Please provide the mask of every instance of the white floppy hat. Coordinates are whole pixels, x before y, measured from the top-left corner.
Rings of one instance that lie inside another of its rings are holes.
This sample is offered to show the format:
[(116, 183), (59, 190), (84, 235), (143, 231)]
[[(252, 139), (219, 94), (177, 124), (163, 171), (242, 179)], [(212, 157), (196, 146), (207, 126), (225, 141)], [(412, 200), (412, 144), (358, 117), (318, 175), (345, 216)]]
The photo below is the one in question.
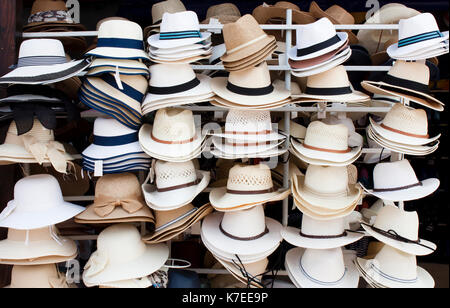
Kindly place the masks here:
[(0, 84), (47, 84), (59, 82), (70, 78), (76, 75), (90, 65), (90, 61), (86, 60), (81, 60), (68, 62), (63, 45), (59, 40), (53, 39), (31, 39), (23, 41), (20, 47), (17, 66), (14, 70), (1, 77), (0, 78)]
[[(193, 161), (183, 162), (167, 162), (158, 160), (150, 172), (146, 182), (142, 186), (145, 199), (149, 207), (155, 210), (162, 211), (167, 211), (176, 209), (184, 206), (192, 202), (194, 198), (208, 186), (210, 179), (210, 173), (205, 171), (196, 170)], [(151, 178), (151, 175), (154, 175), (154, 182)], [(153, 184), (148, 183), (149, 178)]]
[(357, 288), (359, 281), (359, 274), (351, 259), (351, 254), (347, 253), (343, 253), (342, 248), (324, 249), (313, 249), (293, 248), (286, 253), (285, 266), (289, 276), (294, 284), (299, 288)]
[(153, 47), (164, 49), (165, 48), (173, 48), (202, 42), (206, 40), (211, 36), (211, 32), (200, 32), (200, 29), (198, 17), (196, 13), (192, 11), (183, 11), (185, 12), (169, 13), (164, 13), (162, 19), (160, 26), (160, 33), (152, 35), (148, 38), (148, 44)]
[(104, 229), (99, 235), (97, 241), (97, 249), (91, 256), (84, 269), (83, 276), (84, 283), (89, 287), (99, 285), (110, 282), (141, 278), (150, 275), (162, 267), (168, 259), (169, 253), (167, 245), (163, 244), (146, 245), (142, 240), (139, 231), (133, 225), (125, 224), (117, 224)]
[(419, 181), (409, 161), (404, 159), (399, 161), (379, 163), (375, 167), (373, 171), (373, 177), (374, 189), (367, 189), (362, 185), (366, 192), (379, 198), (385, 200), (397, 202), (398, 201), (409, 201), (423, 198), (431, 194), (436, 191), (440, 184), (439, 178), (432, 178), (421, 181)]
[(28, 176), (22, 179), (17, 182), (14, 188), (14, 199), (10, 201), (0, 215), (0, 227), (12, 228), (22, 230), (31, 230), (57, 224), (67, 220), (75, 216), (83, 211), (84, 207), (69, 203), (64, 201), (59, 183), (53, 176), (45, 174)]
[(386, 244), (409, 254), (422, 256), (431, 254), (436, 250), (436, 246), (434, 243), (418, 238), (419, 228), (419, 220), (417, 212), (410, 212), (404, 211), (393, 205), (387, 205), (380, 209), (373, 225), (362, 224), (362, 227), (366, 230), (369, 235)]

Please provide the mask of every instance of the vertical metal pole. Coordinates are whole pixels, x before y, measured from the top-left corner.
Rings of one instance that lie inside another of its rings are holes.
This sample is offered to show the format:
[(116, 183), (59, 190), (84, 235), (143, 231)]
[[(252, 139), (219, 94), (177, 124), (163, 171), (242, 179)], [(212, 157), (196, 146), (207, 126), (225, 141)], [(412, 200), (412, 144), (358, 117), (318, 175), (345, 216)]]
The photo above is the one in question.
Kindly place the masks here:
[[(396, 155), (394, 155), (394, 159), (398, 161), (399, 160), (403, 160), (405, 155), (401, 153), (396, 153)], [(409, 106), (409, 100), (405, 98), (401, 98), (401, 103), (406, 106)], [(399, 209), (404, 210), (404, 201), (399, 201), (398, 204)]]

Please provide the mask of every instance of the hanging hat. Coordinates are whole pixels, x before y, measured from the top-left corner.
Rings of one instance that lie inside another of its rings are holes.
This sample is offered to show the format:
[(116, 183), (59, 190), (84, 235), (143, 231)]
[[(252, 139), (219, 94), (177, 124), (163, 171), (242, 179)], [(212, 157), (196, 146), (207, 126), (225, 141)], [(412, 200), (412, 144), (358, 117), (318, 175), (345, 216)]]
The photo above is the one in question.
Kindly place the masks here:
[(129, 173), (104, 175), (98, 180), (95, 189), (95, 196), (94, 203), (87, 207), (86, 210), (76, 216), (74, 220), (78, 223), (83, 223), (87, 224), (94, 223), (98, 224), (103, 223), (134, 222), (145, 222), (154, 223), (154, 218), (149, 208), (146, 206), (138, 179), (134, 174)]
[(372, 93), (379, 94), (389, 95), (403, 98), (437, 111), (444, 111), (444, 104), (432, 96), (431, 97), (428, 85), (430, 80), (429, 70), (426, 64), (418, 62), (409, 62), (397, 60), (382, 81), (378, 82), (370, 81), (363, 81), (361, 84), (363, 88)]
[(0, 264), (21, 265), (30, 265), (53, 264), (75, 259), (77, 255), (77, 246), (74, 241), (66, 238), (60, 237), (57, 230), (54, 226), (46, 226), (46, 227), (30, 230), (20, 230), (9, 228), (7, 238), (4, 240), (0, 241)]
[(18, 62), (15, 69), (0, 78), (0, 84), (46, 84), (59, 82), (75, 76), (90, 65), (89, 60), (80, 60), (68, 62), (63, 45), (60, 41), (53, 39), (31, 39), (22, 42), (19, 51)]
[[(210, 180), (210, 174), (206, 171), (196, 170), (193, 161), (181, 162), (167, 162), (158, 160), (150, 172), (146, 182), (141, 186), (144, 193), (145, 199), (149, 207), (155, 210), (164, 211), (173, 210), (184, 206), (192, 202), (196, 196), (202, 192), (208, 185)], [(150, 178), (151, 183), (147, 183)], [(154, 175), (154, 179), (150, 176)]]
[(435, 178), (432, 178), (421, 181), (419, 181), (409, 161), (404, 159), (400, 161), (380, 163), (376, 165), (373, 171), (373, 177), (374, 189), (368, 189), (363, 186), (363, 187), (366, 192), (381, 199), (397, 202), (398, 201), (407, 201), (421, 199), (433, 193), (439, 187), (440, 183), (439, 179)]
[(257, 206), (250, 209), (234, 212), (221, 213), (217, 212), (208, 215), (203, 221), (201, 231), (201, 236), (202, 240), (210, 251), (214, 254), (227, 261), (232, 262), (232, 260), (238, 261), (238, 257), (244, 264), (258, 261), (270, 255), (279, 245), (282, 239), (280, 234), (281, 228), (281, 224), (275, 220), (264, 216), (264, 211), (262, 206)]
[(13, 266), (11, 273), (11, 280), (10, 284), (4, 288), (20, 288), (24, 289), (37, 288), (67, 288), (69, 287), (64, 276), (58, 270), (55, 264), (50, 264), (46, 265), (31, 265), (27, 266), (17, 265)]
[(359, 274), (351, 259), (350, 253), (343, 254), (342, 248), (322, 249), (313, 249), (293, 248), (286, 253), (285, 266), (289, 276), (294, 284), (299, 288), (357, 288), (359, 281)]
[(395, 206), (395, 202), (379, 199), (377, 201), (372, 204), (369, 208), (362, 208), (361, 211), (362, 217), (364, 221), (370, 224), (373, 224), (374, 220), (382, 208), (387, 205)]
[(417, 256), (405, 253), (387, 245), (384, 245), (382, 249), (377, 253), (374, 259), (368, 259), (356, 258), (355, 263), (363, 278), (370, 284), (374, 283), (380, 287), (387, 288), (433, 288), (435, 284), (433, 277), (424, 269), (418, 266), (417, 263), (416, 257)]
[(209, 24), (212, 18), (218, 20), (221, 24), (225, 24), (237, 21), (241, 16), (239, 9), (235, 4), (231, 3), (223, 3), (211, 6), (210, 6), (207, 11), (205, 20), (200, 23), (205, 24)]
[(385, 244), (409, 254), (422, 256), (431, 254), (436, 250), (436, 246), (434, 243), (418, 238), (419, 220), (417, 212), (410, 212), (404, 211), (395, 206), (387, 205), (380, 209), (373, 225), (362, 224), (363, 228), (372, 236)]
[(250, 208), (256, 205), (285, 199), (290, 193), (290, 189), (276, 189), (273, 184), (269, 167), (263, 164), (250, 165), (237, 164), (230, 169), (226, 187), (221, 187), (212, 189), (209, 196), (209, 200), (214, 208), (219, 211), (236, 211)]
[(67, 7), (65, 2), (60, 0), (35, 0), (32, 6), (30, 16), (28, 17), (28, 21), (26, 25), (24, 25), (24, 30), (36, 32), (40, 32), (39, 29), (48, 26), (63, 26), (73, 31), (84, 31), (86, 30), (84, 26), (78, 23), (75, 23), (70, 14)]

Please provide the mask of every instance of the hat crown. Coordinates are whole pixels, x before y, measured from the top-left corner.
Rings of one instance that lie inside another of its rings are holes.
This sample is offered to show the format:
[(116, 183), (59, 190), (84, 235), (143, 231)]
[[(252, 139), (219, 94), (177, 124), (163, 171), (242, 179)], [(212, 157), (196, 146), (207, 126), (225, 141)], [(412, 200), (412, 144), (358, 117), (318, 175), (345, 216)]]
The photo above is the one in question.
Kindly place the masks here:
[(260, 63), (260, 65), (243, 70), (230, 72), (228, 79), (228, 81), (234, 85), (246, 88), (261, 88), (270, 86), (271, 82), (270, 73), (266, 62)]
[(324, 17), (315, 22), (308, 24), (300, 26), (296, 31), (296, 40), (297, 48), (300, 49), (307, 48), (325, 41), (330, 39), (336, 35), (335, 27), (328, 18)]
[(325, 72), (309, 76), (308, 75), (307, 82), (307, 87), (314, 88), (331, 88), (350, 87), (351, 85), (349, 81), (347, 72), (344, 66), (339, 65)]
[(397, 60), (391, 68), (387, 74), (397, 78), (413, 81), (427, 86), (429, 86), (430, 74), (428, 66), (424, 63), (416, 62), (408, 62), (401, 60)]
[(346, 228), (346, 222), (344, 218), (340, 218), (329, 220), (317, 220), (312, 218), (307, 215), (303, 214), (302, 219), (301, 232), (306, 235), (317, 236), (335, 236), (343, 234)]
[(412, 134), (424, 136), (428, 134), (428, 126), (427, 115), (424, 109), (417, 109), (409, 108), (403, 105), (404, 104), (396, 103), (392, 108), (386, 115), (383, 120), (383, 124), (391, 128), (404, 132)]
[(333, 249), (305, 249), (300, 261), (300, 265), (306, 273), (309, 276), (318, 281), (326, 283), (331, 283), (339, 281), (343, 277), (345, 273), (345, 267), (343, 255), (342, 248), (335, 248)]
[(206, 19), (216, 16), (235, 16), (240, 17), (241, 15), (239, 10), (237, 6), (232, 3), (224, 3), (220, 4), (214, 5), (208, 8), (206, 16)]
[(53, 130), (50, 130), (44, 127), (38, 119), (34, 119), (32, 129), (20, 136), (18, 136), (18, 132), (17, 127), (15, 121), (11, 122), (5, 140), (4, 144), (14, 144), (24, 146), (22, 136), (30, 136), (36, 138), (36, 140), (43, 143), (47, 143), (53, 141), (54, 141), (54, 134)]
[(421, 13), (421, 14), (405, 19), (401, 19), (399, 22), (398, 38), (400, 40), (405, 39), (417, 35), (434, 31), (440, 31), (435, 18), (431, 13)]
[(149, 84), (154, 87), (167, 87), (179, 85), (184, 84), (191, 81), (196, 78), (196, 74), (192, 68), (189, 64), (155, 64), (150, 67), (150, 74), (151, 78)]
[(181, 1), (177, 0), (170, 0), (166, 1), (162, 1), (157, 3), (152, 6), (152, 23), (155, 24), (161, 21), (164, 13), (174, 13), (186, 11), (186, 9), (184, 5)]
[(9, 241), (18, 242), (32, 242), (51, 241), (55, 241), (52, 237), (52, 233), (57, 234), (58, 232), (55, 226), (49, 226), (45, 227), (31, 230), (21, 230), (9, 228), (8, 231), (7, 237)]
[(11, 272), (11, 281), (10, 288), (50, 288), (54, 287), (50, 284), (50, 280), (58, 279), (60, 275), (57, 270), (55, 264), (46, 264), (42, 265), (14, 265)]
[(417, 241), (418, 239), (419, 221), (417, 212), (409, 212), (400, 210), (398, 207), (388, 204), (379, 210), (378, 214), (375, 220), (374, 227), (386, 231), (393, 230), (397, 234), (403, 237), (413, 241)]
[(110, 137), (122, 136), (130, 134), (136, 132), (136, 131), (122, 124), (118, 121), (112, 118), (97, 118), (94, 123), (93, 133), (95, 136)]
[(252, 208), (240, 211), (230, 212), (226, 212), (223, 216), (221, 224), (224, 231), (234, 236), (244, 238), (248, 238), (260, 235), (265, 231), (266, 227), (265, 219), (264, 210), (262, 206), (254, 206)]
[(228, 23), (223, 26), (223, 33), (224, 41), (226, 45), (227, 53), (231, 54), (233, 50), (256, 39), (267, 35), (261, 28), (258, 23), (252, 15), (246, 14), (233, 23)]
[(288, 9), (299, 11), (302, 10), (296, 4), (286, 1), (279, 1), (274, 4), (274, 7), (278, 7)]
[(166, 141), (186, 141), (196, 137), (196, 130), (194, 118), (192, 111), (188, 110), (184, 110), (179, 108), (164, 108), (157, 111), (154, 122), (153, 129), (152, 133), (155, 138)]
[(246, 110), (233, 109), (229, 111), (226, 119), (225, 130), (227, 132), (235, 132), (244, 133), (249, 132), (249, 133), (270, 131), (272, 130), (272, 126), (270, 114), (270, 111)]
[(337, 21), (338, 24), (354, 24), (355, 20), (352, 14), (351, 14), (346, 10), (340, 6), (338, 5), (332, 5), (332, 6), (328, 8), (328, 9), (324, 11)]
[(356, 131), (355, 126), (352, 120), (352, 119), (345, 117), (347, 118), (339, 118), (335, 116), (329, 116), (322, 120), (322, 122), (327, 124), (330, 125), (342, 124), (346, 126), (348, 130), (349, 134), (353, 133)]
[(184, 31), (200, 31), (199, 21), (196, 13), (192, 11), (184, 11), (180, 12), (172, 13), (167, 13), (167, 12), (163, 14), (162, 21), (160, 27), (160, 32), (162, 33)]
[(59, 40), (53, 39), (30, 39), (22, 42), (19, 51), (19, 58), (36, 57), (60, 57), (67, 58), (65, 53), (63, 44)]
[(304, 143), (309, 146), (320, 148), (343, 151), (348, 149), (348, 130), (346, 126), (342, 124), (333, 125), (329, 125), (319, 121), (315, 121), (309, 124), (307, 129), (305, 138)]
[(169, 162), (158, 160), (155, 165), (156, 184), (159, 189), (161, 189), (191, 183), (197, 180), (197, 173), (195, 169), (193, 161), (181, 162)]
[(55, 11), (65, 11), (69, 10), (67, 9), (65, 1), (59, 0), (36, 0), (35, 2), (34, 0), (31, 10), (31, 14), (35, 14), (40, 12)]
[(340, 196), (346, 196), (348, 189), (348, 172), (347, 167), (324, 166), (314, 165), (309, 165), (305, 174), (304, 186), (308, 191), (318, 195), (333, 197)]
[(121, 200), (128, 199), (141, 201), (143, 200), (142, 191), (139, 182), (135, 174), (129, 173), (120, 173), (118, 174), (107, 174), (102, 176), (97, 182), (95, 189), (95, 199), (94, 203), (100, 199), (115, 200)]
[(383, 273), (388, 275), (388, 276), (404, 280), (413, 280), (417, 278), (417, 263), (416, 256), (401, 251), (395, 248), (385, 244), (377, 254), (372, 262), (375, 267)]
[(408, 160), (399, 160), (401, 161), (379, 163), (374, 167), (373, 173), (374, 189), (385, 189), (407, 187), (407, 186), (416, 184), (419, 182), (415, 173), (413, 169)]
[(140, 25), (134, 22), (127, 20), (113, 20), (109, 20), (102, 23), (99, 28), (98, 33), (98, 39), (105, 38), (131, 39), (136, 40), (143, 41), (143, 31)]
[(231, 190), (246, 191), (254, 191), (265, 190), (273, 188), (273, 184), (270, 170), (268, 166), (263, 164), (253, 165), (247, 165), (237, 164), (230, 169), (227, 184), (227, 189)]
[(109, 265), (119, 265), (123, 263), (127, 263), (140, 257), (146, 251), (146, 244), (141, 240), (141, 236), (137, 228), (129, 224), (117, 224), (104, 229), (99, 235), (97, 241), (97, 254), (100, 256), (106, 257)]

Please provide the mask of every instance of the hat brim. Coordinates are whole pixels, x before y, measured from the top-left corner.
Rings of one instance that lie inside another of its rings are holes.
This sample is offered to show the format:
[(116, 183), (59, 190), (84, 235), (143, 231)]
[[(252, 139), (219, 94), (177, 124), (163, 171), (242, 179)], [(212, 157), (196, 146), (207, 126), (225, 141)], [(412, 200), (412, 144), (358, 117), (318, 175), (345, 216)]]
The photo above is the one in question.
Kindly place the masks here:
[(361, 155), (362, 154), (362, 150), (355, 156), (350, 159), (351, 160), (340, 162), (336, 162), (328, 160), (321, 160), (309, 157), (303, 155), (299, 152), (292, 146), (292, 142), (291, 140), (291, 145), (289, 149), (289, 152), (302, 161), (308, 164), (314, 165), (327, 166), (347, 166), (351, 164), (357, 160)]
[(151, 58), (150, 60), (155, 63), (164, 64), (189, 64), (197, 62), (201, 60), (208, 59), (211, 57), (211, 54), (203, 54), (205, 55), (196, 56), (188, 58), (185, 58), (173, 60), (169, 60), (152, 57)]
[(274, 36), (270, 35), (266, 35), (265, 37), (250, 45), (243, 48), (241, 48), (237, 51), (230, 54), (228, 51), (223, 55), (219, 58), (224, 62), (235, 62), (243, 59), (249, 57), (258, 53), (262, 50), (268, 45), (272, 44), (277, 41), (276, 40)]
[(277, 148), (273, 148), (275, 149), (270, 149), (266, 151), (253, 154), (245, 154), (235, 155), (224, 153), (217, 149), (213, 149), (210, 153), (216, 157), (231, 160), (247, 158), (263, 158), (276, 157), (282, 155), (287, 152), (287, 149)]
[(318, 57), (302, 61), (289, 60), (289, 64), (292, 69), (298, 71), (312, 70), (313, 69), (324, 65), (336, 59), (340, 55), (344, 53), (349, 52), (347, 49), (348, 48), (352, 51), (347, 42), (337, 49), (325, 54)]
[(318, 57), (326, 54), (334, 50), (338, 49), (348, 41), (348, 33), (346, 32), (337, 32), (336, 35), (338, 36), (339, 40), (338, 42), (326, 48), (324, 48), (320, 50), (306, 55), (298, 57), (297, 54), (297, 47), (290, 48), (287, 54), (289, 58), (295, 61), (299, 61), (306, 60)]
[(359, 91), (353, 90), (353, 92), (348, 94), (338, 95), (329, 95), (331, 96), (323, 95), (320, 96), (316, 95), (311, 95), (303, 93), (298, 95), (292, 95), (294, 102), (298, 103), (321, 102), (362, 102), (371, 100), (369, 96)]
[(73, 260), (77, 258), (78, 252), (76, 252), (76, 253), (70, 256), (47, 256), (30, 259), (0, 259), (0, 264), (11, 265), (23, 265), (27, 266), (34, 265), (55, 264), (65, 262), (71, 260)]
[(95, 224), (129, 222), (146, 222), (153, 223), (155, 222), (154, 217), (150, 209), (142, 202), (142, 208), (137, 211), (133, 213), (126, 212), (122, 207), (117, 207), (108, 215), (103, 217), (96, 214), (95, 211), (96, 204), (94, 203), (90, 205), (81, 213), (75, 216), (75, 222), (83, 224)]
[[(49, 258), (61, 257), (64, 258), (71, 257), (77, 254), (77, 244), (72, 240), (60, 237), (58, 238), (62, 244), (60, 244), (54, 240), (46, 240), (34, 242), (29, 242), (26, 244), (23, 242), (14, 241), (7, 239), (0, 241), (0, 264), (6, 260), (10, 260), (19, 263), (26, 264), (25, 260), (30, 261), (30, 259)], [(46, 262), (40, 264), (48, 264)], [(40, 261), (44, 262), (44, 260)]]
[(84, 56), (94, 56), (98, 58), (122, 59), (135, 60), (140, 60), (138, 59), (146, 60), (150, 60), (149, 55), (143, 50), (128, 48), (101, 47), (97, 47), (89, 51)]
[(209, 43), (203, 43), (201, 44), (197, 43), (189, 45), (184, 45), (180, 47), (168, 48), (161, 49), (152, 47), (151, 45), (149, 48), (149, 52), (152, 54), (157, 55), (161, 55), (180, 54), (178, 53), (183, 52), (201, 49), (208, 49), (212, 46), (211, 42), (207, 42)]
[(291, 74), (296, 77), (306, 77), (317, 74), (322, 73), (331, 69), (345, 62), (351, 57), (352, 53), (350, 48), (347, 49), (350, 51), (345, 51), (341, 54), (337, 55), (332, 61), (328, 62), (327, 63), (311, 69), (302, 71), (293, 70), (292, 69)]
[(362, 147), (360, 146), (352, 148), (350, 152), (346, 153), (335, 153), (319, 151), (307, 148), (303, 146), (303, 144), (291, 138), (291, 143), (294, 148), (296, 152), (300, 153), (302, 156), (310, 158), (316, 160), (330, 161), (332, 162), (341, 163), (350, 161), (354, 159), (356, 160), (361, 154)]
[[(257, 274), (253, 278), (257, 281), (250, 281), (245, 277), (241, 271), (240, 267), (236, 266), (233, 262), (229, 262), (222, 259), (218, 256), (214, 255), (214, 256), (225, 269), (234, 277), (240, 282), (246, 285), (248, 285), (249, 284), (251, 288), (263, 288), (262, 281), (261, 281), (263, 277), (261, 275), (265, 273), (265, 269), (264, 268), (261, 272)], [(248, 271), (247, 270), (244, 265), (244, 270)], [(252, 272), (248, 274), (252, 275)], [(267, 262), (266, 264), (265, 262), (266, 266), (267, 268)]]
[(211, 135), (217, 137), (222, 138), (226, 138), (238, 141), (240, 140), (247, 141), (259, 142), (266, 141), (272, 141), (285, 140), (287, 135), (279, 133), (277, 131), (273, 130), (268, 134), (252, 134), (250, 133), (248, 134), (245, 132), (241, 134), (231, 134), (224, 132), (226, 128), (223, 128), (221, 133), (211, 133)]
[(131, 143), (122, 145), (114, 146), (102, 146), (94, 144), (89, 145), (82, 153), (82, 157), (86, 157), (86, 159), (94, 161), (97, 160), (109, 160), (118, 158), (130, 155), (139, 154), (139, 156), (143, 155), (144, 153), (138, 141)]
[(147, 40), (147, 42), (151, 47), (160, 49), (164, 49), (175, 48), (184, 46), (188, 45), (197, 44), (207, 40), (211, 37), (211, 32), (200, 32), (201, 37), (199, 38), (188, 38), (169, 40), (161, 40), (159, 39), (160, 35), (159, 33), (151, 35)]
[[(141, 150), (140, 146), (133, 148), (139, 150), (136, 152), (120, 152), (120, 148), (118, 152), (120, 155), (113, 157), (102, 156), (101, 158), (93, 158), (83, 153), (82, 156), (83, 161), (94, 165), (96, 160), (102, 160), (104, 166), (112, 166), (126, 162), (132, 161), (139, 160), (151, 159), (146, 153)], [(91, 147), (93, 151), (102, 151), (104, 146), (99, 146), (92, 144), (87, 148)]]
[(391, 58), (395, 59), (398, 57), (406, 57), (410, 54), (413, 54), (419, 50), (430, 49), (434, 48), (433, 47), (441, 42), (445, 41), (449, 39), (449, 37), (448, 32), (441, 37), (429, 40), (424, 41), (417, 43), (409, 45), (410, 46), (399, 47), (397, 42), (394, 44), (389, 46), (386, 51)]
[(179, 97), (171, 99), (166, 100), (162, 100), (144, 105), (142, 105), (142, 111), (144, 115), (162, 108), (181, 106), (188, 105), (196, 103), (209, 102), (212, 98), (214, 94), (212, 92), (206, 95), (202, 95), (191, 97)]
[(263, 105), (243, 105), (234, 103), (220, 97), (216, 96), (210, 100), (211, 105), (221, 107), (227, 109), (231, 109), (252, 110), (271, 110), (282, 107), (285, 105), (290, 103), (291, 101), (290, 97), (286, 99), (278, 101), (274, 103)]
[(277, 43), (278, 42), (274, 41), (260, 50), (259, 50), (255, 53), (251, 55), (236, 61), (229, 62), (225, 61), (222, 61), (222, 64), (228, 69), (232, 69), (237, 68), (235, 69), (236, 71), (239, 67), (248, 66), (246, 65), (257, 63), (257, 62), (265, 60), (268, 56), (270, 54), (277, 49)]
[(212, 53), (212, 49), (210, 46), (209, 48), (205, 48), (192, 50), (184, 51), (172, 54), (173, 53), (167, 54), (156, 54), (150, 53), (150, 58), (153, 59), (165, 61), (175, 61), (182, 60), (186, 58), (190, 58), (200, 56), (204, 56), (208, 55)]
[[(124, 167), (109, 169), (103, 169), (102, 172), (104, 174), (111, 174), (128, 172), (135, 171), (148, 171), (150, 167), (150, 165), (132, 165)], [(83, 170), (85, 170), (89, 172), (95, 172), (95, 169), (94, 169), (89, 166), (87, 166), (83, 165)]]
[[(442, 42), (437, 45), (436, 45), (431, 48), (426, 48), (404, 56), (399, 56), (395, 58), (398, 60), (410, 61), (417, 60), (426, 60), (432, 58), (437, 57), (441, 55), (446, 54), (449, 52), (449, 46), (447, 42)], [(435, 61), (431, 63), (435, 64)]]
[[(226, 138), (222, 138), (214, 136), (212, 138), (212, 142), (215, 148), (224, 153), (230, 155), (244, 155), (255, 154), (267, 151), (276, 148), (281, 145), (284, 141), (277, 140), (264, 142), (261, 144), (255, 146), (251, 145), (245, 146), (235, 146), (225, 143), (227, 142)], [(230, 141), (238, 143), (244, 144), (249, 141), (230, 140)], [(269, 142), (269, 144), (266, 143)]]

